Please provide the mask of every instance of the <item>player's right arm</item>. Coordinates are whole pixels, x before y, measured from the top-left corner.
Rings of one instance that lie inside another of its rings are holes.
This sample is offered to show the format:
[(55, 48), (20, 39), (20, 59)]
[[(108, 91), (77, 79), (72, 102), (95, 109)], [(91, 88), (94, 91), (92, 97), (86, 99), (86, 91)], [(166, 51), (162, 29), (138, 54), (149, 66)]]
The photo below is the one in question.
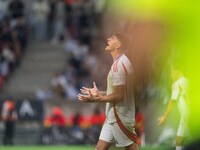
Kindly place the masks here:
[(176, 80), (172, 86), (172, 91), (171, 98), (169, 102), (166, 110), (163, 116), (161, 116), (158, 120), (158, 124), (161, 125), (165, 123), (172, 110), (180, 95), (180, 91), (179, 84)]
[(167, 108), (164, 114), (164, 115), (159, 118), (158, 119), (158, 124), (161, 125), (165, 123), (173, 108), (176, 102), (177, 101), (171, 100), (170, 100), (168, 104)]
[(95, 82), (93, 82), (93, 88), (82, 87), (80, 90), (82, 94), (88, 95), (89, 94), (89, 90), (93, 96), (97, 96), (98, 94), (102, 95), (106, 95), (106, 91), (99, 91), (97, 87)]

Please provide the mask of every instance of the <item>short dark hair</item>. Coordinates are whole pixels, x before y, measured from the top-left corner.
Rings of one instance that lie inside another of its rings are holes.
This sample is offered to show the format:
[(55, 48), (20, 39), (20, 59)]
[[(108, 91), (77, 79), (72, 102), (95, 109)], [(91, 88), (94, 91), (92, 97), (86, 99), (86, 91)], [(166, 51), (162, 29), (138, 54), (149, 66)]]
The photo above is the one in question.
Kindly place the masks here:
[(127, 35), (123, 33), (117, 32), (113, 32), (113, 35), (117, 37), (117, 39), (121, 42), (121, 46), (122, 50), (128, 50), (129, 46), (129, 39), (128, 35)]

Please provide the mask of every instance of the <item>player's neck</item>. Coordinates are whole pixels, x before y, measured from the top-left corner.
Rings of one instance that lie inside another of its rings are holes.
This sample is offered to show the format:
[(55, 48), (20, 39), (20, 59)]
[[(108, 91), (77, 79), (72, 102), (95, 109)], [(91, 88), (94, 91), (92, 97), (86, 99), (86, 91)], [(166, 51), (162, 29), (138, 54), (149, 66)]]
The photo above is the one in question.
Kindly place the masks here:
[(111, 54), (114, 61), (118, 56), (119, 56), (123, 54), (123, 51), (119, 50), (115, 50), (111, 52)]

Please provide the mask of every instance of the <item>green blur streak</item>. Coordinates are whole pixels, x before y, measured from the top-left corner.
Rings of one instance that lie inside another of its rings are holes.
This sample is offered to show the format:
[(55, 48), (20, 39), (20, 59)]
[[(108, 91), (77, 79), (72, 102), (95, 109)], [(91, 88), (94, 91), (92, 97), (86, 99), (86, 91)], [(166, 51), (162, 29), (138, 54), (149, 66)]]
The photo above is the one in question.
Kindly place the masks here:
[(151, 19), (166, 23), (173, 31), (174, 37), (166, 44), (175, 46), (176, 49), (179, 56), (175, 61), (184, 66), (183, 70), (188, 78), (190, 82), (190, 89), (189, 94), (191, 101), (190, 110), (190, 116), (188, 124), (191, 130), (191, 134), (193, 137), (193, 139), (200, 138), (200, 94), (200, 8), (199, 10), (200, 2), (197, 0), (145, 0), (109, 0), (108, 7), (117, 14), (125, 13), (125, 15), (132, 16), (136, 19), (142, 19), (146, 20)]

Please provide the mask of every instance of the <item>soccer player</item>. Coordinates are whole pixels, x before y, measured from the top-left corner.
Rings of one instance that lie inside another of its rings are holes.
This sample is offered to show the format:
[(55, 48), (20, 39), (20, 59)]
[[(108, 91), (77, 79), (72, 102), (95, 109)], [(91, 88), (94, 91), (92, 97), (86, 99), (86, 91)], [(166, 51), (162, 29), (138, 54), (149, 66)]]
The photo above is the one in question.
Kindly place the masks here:
[(188, 80), (184, 77), (182, 72), (178, 69), (174, 68), (176, 69), (172, 69), (171, 78), (172, 76), (173, 81), (172, 90), (171, 99), (168, 104), (167, 108), (163, 116), (161, 116), (158, 120), (159, 125), (161, 125), (165, 123), (169, 115), (176, 103), (178, 103), (179, 113), (180, 111), (180, 116), (181, 116), (179, 125), (176, 138), (176, 150), (181, 150), (183, 149), (183, 145), (185, 140), (188, 136), (189, 135), (189, 131), (187, 126), (188, 112), (189, 112), (188, 107), (189, 102), (188, 101), (187, 91), (188, 89)]
[(99, 140), (96, 146), (96, 150), (108, 150), (113, 143), (115, 143), (117, 147), (123, 147), (127, 150), (138, 150), (138, 147), (136, 143), (136, 136), (134, 127), (135, 119), (135, 104), (133, 96), (133, 89), (129, 88), (131, 81), (126, 81), (132, 76), (133, 70), (131, 63), (127, 57), (125, 56), (124, 52), (127, 48), (129, 40), (127, 36), (121, 33), (113, 33), (111, 37), (108, 40), (108, 46), (104, 49), (111, 54), (113, 59), (113, 63), (107, 77), (107, 92), (99, 91), (94, 81), (93, 84), (93, 88), (89, 88), (83, 87), (80, 94), (78, 94), (78, 100), (85, 102), (91, 102), (106, 103), (106, 119), (102, 128), (100, 135)]

